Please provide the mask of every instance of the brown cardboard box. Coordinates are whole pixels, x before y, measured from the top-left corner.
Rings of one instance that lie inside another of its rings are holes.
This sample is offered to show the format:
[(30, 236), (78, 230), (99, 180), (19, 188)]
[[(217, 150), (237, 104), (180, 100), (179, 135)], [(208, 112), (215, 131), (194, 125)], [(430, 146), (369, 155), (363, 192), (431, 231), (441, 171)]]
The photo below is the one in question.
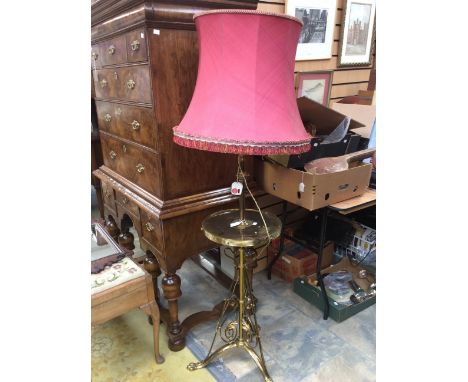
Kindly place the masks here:
[[(271, 155), (270, 157), (277, 162), (282, 164), (286, 167), (293, 168), (299, 168), (303, 167), (305, 163), (318, 158), (338, 156), (357, 151), (361, 136), (359, 134), (349, 131), (341, 141), (329, 144), (322, 144), (323, 140), (346, 118), (346, 115), (305, 97), (301, 97), (297, 99), (297, 103), (301, 118), (305, 128), (314, 135), (311, 141), (311, 150), (305, 153), (294, 155)], [(363, 124), (351, 118), (349, 128), (349, 130), (363, 128)]]
[(369, 138), (372, 130), (373, 125), (376, 115), (376, 109), (375, 105), (346, 104), (334, 103), (331, 108), (343, 114), (348, 116), (354, 120), (358, 121), (364, 126), (360, 127), (350, 126), (350, 130), (360, 135), (365, 138)]
[[(285, 240), (285, 245), (282, 254), (275, 263), (272, 269), (272, 273), (280, 277), (286, 281), (291, 282), (297, 277), (304, 275), (310, 275), (316, 272), (317, 258), (318, 255), (312, 251), (300, 245), (288, 240)], [(323, 269), (331, 265), (334, 250), (334, 242), (329, 242), (325, 245), (322, 258), (321, 267)], [(279, 242), (273, 242), (268, 251), (268, 262), (270, 263), (277, 253)]]
[[(254, 172), (256, 181), (260, 188), (269, 193), (311, 211), (357, 196), (362, 195), (368, 187), (371, 175), (372, 168), (372, 164), (362, 164), (344, 171), (328, 174), (317, 175), (293, 169), (287, 168), (269, 161), (255, 158), (255, 168)], [(305, 185), (303, 194), (299, 192), (299, 185), (302, 181)]]

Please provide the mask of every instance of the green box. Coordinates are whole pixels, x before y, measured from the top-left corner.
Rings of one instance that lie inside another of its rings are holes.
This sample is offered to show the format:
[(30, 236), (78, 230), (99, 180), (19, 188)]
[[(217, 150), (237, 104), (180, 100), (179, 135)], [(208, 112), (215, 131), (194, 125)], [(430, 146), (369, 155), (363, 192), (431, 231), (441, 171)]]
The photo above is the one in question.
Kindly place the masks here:
[[(341, 322), (376, 303), (376, 295), (358, 304), (353, 304), (348, 306), (336, 303), (334, 300), (329, 298), (329, 317), (330, 317), (337, 322)], [(304, 277), (294, 278), (293, 287), (294, 292), (318, 308), (322, 311), (324, 310), (324, 303), (321, 291), (319, 287), (316, 287), (308, 283)]]

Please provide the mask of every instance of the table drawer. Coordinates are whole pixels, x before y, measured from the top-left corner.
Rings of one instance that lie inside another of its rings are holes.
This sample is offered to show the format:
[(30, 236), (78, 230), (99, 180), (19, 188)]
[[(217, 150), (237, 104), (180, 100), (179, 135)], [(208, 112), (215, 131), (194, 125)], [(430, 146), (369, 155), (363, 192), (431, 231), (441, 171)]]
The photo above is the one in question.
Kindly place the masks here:
[(140, 212), (142, 232), (142, 236), (152, 245), (157, 249), (162, 250), (163, 246), (162, 244), (163, 238), (162, 230), (161, 226), (160, 221), (155, 215), (151, 214), (146, 211), (142, 209)]
[(132, 31), (126, 34), (127, 54), (127, 62), (135, 62), (146, 61), (148, 57), (147, 52), (147, 39), (146, 32), (143, 28), (135, 31)]
[[(118, 191), (115, 191), (116, 199), (117, 203), (119, 203), (118, 207), (117, 205), (118, 212), (120, 211), (120, 207), (124, 210), (128, 211), (129, 212), (139, 219), (140, 217), (138, 205), (133, 202), (129, 197), (122, 193)], [(120, 213), (117, 214), (120, 216)]]
[(101, 55), (99, 49), (99, 45), (95, 44), (96, 45), (92, 45), (91, 50), (91, 68), (94, 69), (100, 69), (102, 66), (101, 59)]
[(98, 118), (98, 122), (100, 129), (110, 132), (121, 137), (152, 148), (157, 149), (156, 131), (153, 116), (153, 110), (150, 108), (118, 104), (102, 101), (96, 101), (97, 114)]
[(96, 99), (115, 99), (146, 103), (151, 103), (152, 100), (151, 93), (149, 69), (148, 65), (139, 65), (137, 66), (122, 67), (109, 69), (98, 69), (93, 71), (95, 86)]
[(101, 132), (101, 143), (103, 151), (104, 164), (130, 181), (141, 187), (156, 196), (161, 197), (161, 189), (160, 176), (161, 172), (160, 159), (158, 154), (131, 143), (127, 143)]
[(114, 192), (113, 188), (106, 182), (102, 182), (101, 184), (103, 200), (105, 204), (112, 206), (114, 206), (115, 199)]
[(100, 61), (101, 66), (115, 65), (125, 63), (127, 60), (127, 56), (126, 39), (125, 35), (122, 35), (109, 40), (104, 41), (98, 44), (98, 48), (97, 50), (99, 55)]

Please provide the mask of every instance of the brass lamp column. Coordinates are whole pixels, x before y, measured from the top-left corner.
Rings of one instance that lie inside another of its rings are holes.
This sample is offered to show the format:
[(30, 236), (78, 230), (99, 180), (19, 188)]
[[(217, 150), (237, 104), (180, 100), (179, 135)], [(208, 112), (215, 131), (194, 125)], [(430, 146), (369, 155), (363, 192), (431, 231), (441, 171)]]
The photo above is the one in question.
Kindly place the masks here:
[[(203, 361), (190, 363), (187, 368), (192, 371), (206, 366), (222, 353), (232, 348), (242, 348), (253, 358), (263, 375), (265, 381), (272, 381), (266, 367), (260, 340), (260, 328), (256, 319), (256, 312), (255, 299), (246, 269), (247, 264), (245, 253), (246, 248), (266, 245), (271, 239), (279, 236), (281, 228), (281, 221), (273, 214), (263, 212), (263, 219), (258, 211), (245, 208), (245, 195), (243, 191), (239, 197), (239, 210), (227, 210), (216, 213), (208, 217), (202, 224), (202, 228), (206, 236), (211, 240), (221, 245), (226, 245), (234, 247), (238, 253), (238, 274), (230, 288), (230, 297), (225, 300), (222, 312), (218, 321), (215, 334), (207, 356)], [(243, 156), (239, 155), (240, 180), (245, 191), (246, 183), (243, 170)], [(228, 308), (238, 309), (237, 320), (229, 321)], [(225, 344), (216, 350), (212, 351), (216, 339), (218, 335)], [(238, 297), (235, 291), (238, 285)], [(258, 346), (258, 353), (253, 349)], [(268, 228), (263, 223), (264, 218)]]

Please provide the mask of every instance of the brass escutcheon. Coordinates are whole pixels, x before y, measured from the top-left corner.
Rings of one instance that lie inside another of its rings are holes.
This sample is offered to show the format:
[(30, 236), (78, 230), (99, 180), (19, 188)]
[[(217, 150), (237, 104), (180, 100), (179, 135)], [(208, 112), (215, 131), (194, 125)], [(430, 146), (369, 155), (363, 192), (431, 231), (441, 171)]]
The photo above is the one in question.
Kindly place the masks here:
[(140, 42), (138, 40), (134, 40), (131, 44), (132, 51), (134, 51), (138, 50), (140, 46)]
[(104, 119), (106, 122), (110, 122), (112, 118), (110, 114), (108, 113), (106, 113), (104, 117)]
[(148, 229), (146, 230), (150, 232), (154, 230), (154, 226), (149, 222), (147, 222), (146, 224), (145, 222), (145, 228)]
[(138, 121), (134, 120), (131, 124), (133, 130), (139, 130), (140, 126), (140, 123)]
[(124, 204), (127, 204), (128, 200), (127, 197), (124, 196), (122, 200), (123, 205)]
[(136, 84), (134, 80), (132, 79), (131, 79), (127, 81), (127, 88), (130, 89), (134, 89), (134, 88)]
[(98, 56), (98, 53), (97, 53), (93, 51), (91, 55), (92, 55), (93, 60), (97, 60)]
[(117, 155), (112, 149), (109, 153), (109, 155), (112, 160), (116, 158)]
[(139, 162), (136, 166), (137, 172), (141, 174), (145, 169), (144, 165), (140, 163)]
[(99, 81), (99, 83), (101, 87), (102, 88), (106, 87), (108, 83), (106, 79), (103, 79)]
[(115, 47), (116, 46), (112, 45), (110, 46), (109, 46), (108, 50), (108, 54), (111, 55), (113, 55), (115, 52)]
[(126, 145), (122, 145), (122, 149), (124, 153), (127, 151)]

